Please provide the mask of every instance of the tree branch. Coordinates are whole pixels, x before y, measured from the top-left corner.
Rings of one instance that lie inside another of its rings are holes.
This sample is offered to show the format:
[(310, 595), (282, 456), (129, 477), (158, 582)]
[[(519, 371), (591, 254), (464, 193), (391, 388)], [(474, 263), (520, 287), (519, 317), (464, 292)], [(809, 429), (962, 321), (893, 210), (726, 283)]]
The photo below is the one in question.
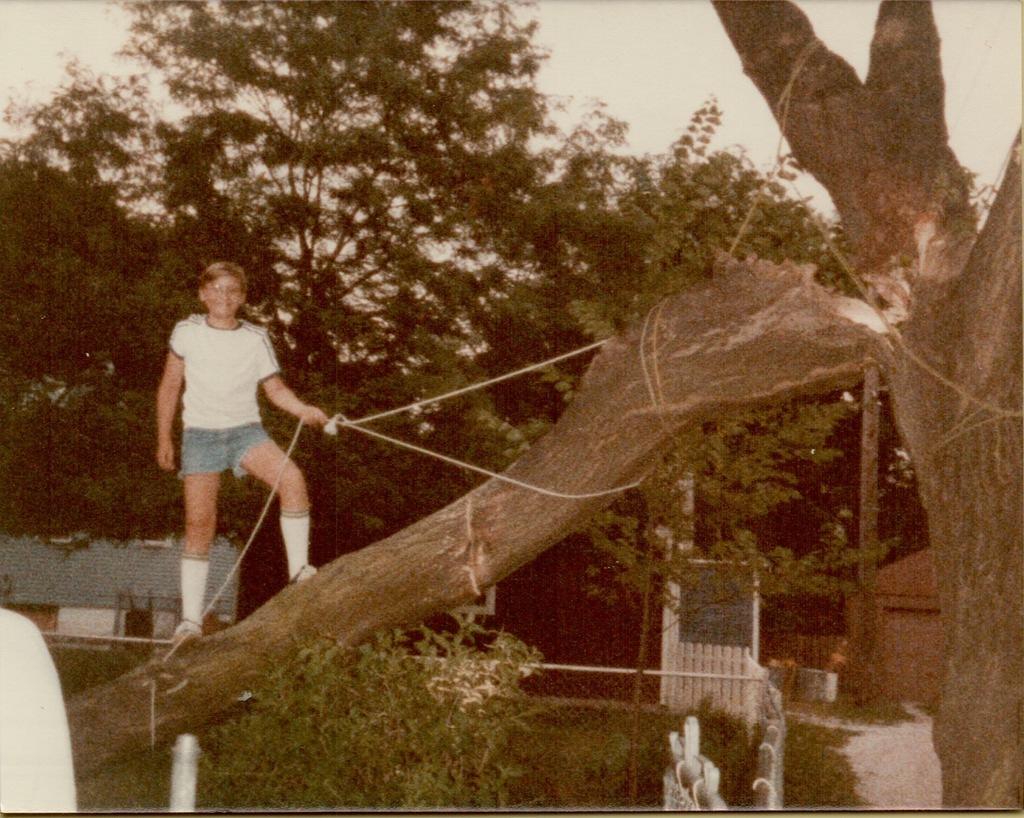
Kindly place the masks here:
[(745, 73), (762, 93), (772, 110), (778, 115), (782, 94), (792, 75), (802, 52), (812, 50), (790, 94), (792, 103), (820, 103), (825, 99), (843, 97), (860, 92), (862, 85), (854, 70), (846, 61), (829, 51), (815, 35), (807, 16), (796, 6), (785, 0), (771, 0), (767, 2), (745, 2), (741, 0), (714, 0), (713, 5), (733, 45), (741, 59)]
[(916, 154), (921, 146), (946, 143), (948, 139), (944, 115), (944, 85), (941, 68), (940, 43), (930, 3), (885, 1), (880, 6), (871, 47), (870, 66), (865, 85), (874, 103), (875, 115), (895, 126), (890, 132), (892, 143), (889, 147), (890, 152)]
[(965, 349), (955, 376), (975, 393), (990, 395), (999, 404), (1009, 409), (1020, 409), (1022, 382), (1020, 363), (1024, 339), (1022, 335), (1022, 269), (1021, 240), (1022, 224), (1020, 132), (1012, 147), (1006, 174), (983, 229), (973, 247), (962, 274), (956, 278), (951, 302), (963, 305), (959, 313), (964, 317)]
[[(781, 95), (792, 78), (784, 132), (797, 161), (820, 181), (830, 193), (857, 252), (856, 265), (868, 277), (888, 274), (896, 258), (917, 256), (916, 228), (926, 220), (939, 235), (961, 234), (973, 226), (966, 177), (949, 147), (942, 118), (943, 90), (939, 68), (939, 44), (929, 5), (922, 3), (884, 3), (877, 21), (868, 84), (861, 84), (850, 66), (816, 39), (805, 15), (789, 2), (751, 2), (716, 0), (715, 8), (750, 77), (781, 121)], [(806, 61), (801, 65), (798, 57), (806, 52)]]

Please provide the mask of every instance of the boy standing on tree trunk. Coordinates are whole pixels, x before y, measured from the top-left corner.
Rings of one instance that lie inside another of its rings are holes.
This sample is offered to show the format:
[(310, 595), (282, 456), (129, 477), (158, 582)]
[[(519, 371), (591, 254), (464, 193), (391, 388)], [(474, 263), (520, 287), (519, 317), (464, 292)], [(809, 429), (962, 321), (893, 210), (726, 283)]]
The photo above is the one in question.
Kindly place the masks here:
[(262, 429), (257, 399), (257, 386), (261, 384), (270, 402), (308, 424), (323, 427), (329, 417), (319, 408), (304, 403), (284, 384), (267, 331), (236, 317), (245, 300), (247, 281), (240, 265), (219, 261), (207, 267), (200, 279), (199, 298), (208, 312), (191, 316), (175, 325), (157, 397), (157, 461), (162, 470), (175, 470), (172, 426), (183, 384), (183, 429), (180, 475), (184, 483), (185, 545), (181, 566), (182, 619), (174, 634), (175, 644), (202, 635), (201, 617), (208, 572), (209, 550), (215, 534), (220, 473), (230, 467), (239, 478), (249, 473), (272, 487), (279, 473), (280, 521), (291, 582), (304, 581), (317, 572), (308, 562), (310, 506), (303, 474)]

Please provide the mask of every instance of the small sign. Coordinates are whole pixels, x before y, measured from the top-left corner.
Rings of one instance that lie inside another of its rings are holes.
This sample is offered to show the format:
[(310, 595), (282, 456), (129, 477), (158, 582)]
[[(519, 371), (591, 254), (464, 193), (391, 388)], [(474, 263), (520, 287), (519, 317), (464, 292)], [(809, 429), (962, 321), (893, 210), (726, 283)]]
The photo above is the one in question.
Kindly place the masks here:
[(702, 567), (691, 581), (681, 583), (679, 587), (679, 642), (684, 643), (695, 643), (749, 647), (753, 642), (754, 592), (738, 579), (729, 577), (713, 567)]

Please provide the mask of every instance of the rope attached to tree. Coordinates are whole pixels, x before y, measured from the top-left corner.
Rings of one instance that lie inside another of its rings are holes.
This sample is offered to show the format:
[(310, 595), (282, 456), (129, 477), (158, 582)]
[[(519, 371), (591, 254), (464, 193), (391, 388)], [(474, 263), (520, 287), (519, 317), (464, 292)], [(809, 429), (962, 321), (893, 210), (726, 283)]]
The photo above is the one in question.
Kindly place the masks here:
[[(560, 499), (575, 500), (592, 499), (622, 492), (637, 487), (641, 481), (594, 492), (578, 493), (562, 492), (531, 484), (381, 433), (362, 427), (366, 423), (401, 413), (408, 412), (458, 396), (534, 371), (599, 348), (606, 343), (606, 339), (493, 378), (403, 406), (366, 416), (356, 420), (350, 420), (340, 413), (334, 415), (324, 427), (325, 433), (335, 435), (339, 427), (344, 427), (398, 446), (536, 493)], [(260, 514), (247, 540), (227, 576), (202, 613), (201, 620), (212, 610), (228, 586), (253, 542), (265, 519), (278, 488), (285, 467), (297, 444), (304, 423), (300, 418)], [(175, 653), (182, 642), (172, 645), (161, 661), (165, 662)]]
[[(812, 222), (821, 235), (831, 253), (852, 281), (866, 304), (875, 313), (890, 336), (911, 362), (954, 391), (970, 403), (992, 412), (995, 416), (988, 421), (1022, 418), (1022, 412), (997, 405), (976, 396), (960, 384), (944, 374), (909, 346), (898, 329), (874, 303), (865, 284), (839, 249), (820, 221), (813, 213), (809, 213)], [(774, 111), (776, 118), (780, 124), (780, 132), (773, 167), (756, 192), (754, 200), (729, 249), (729, 255), (733, 256), (760, 203), (763, 194), (768, 185), (780, 171), (783, 164), (782, 152), (793, 87), (811, 54), (820, 43), (813, 38), (804, 47), (794, 61), (793, 68)], [(1000, 174), (1008, 167), (1013, 148), (1011, 148)], [(790, 185), (800, 199), (802, 195), (791, 179)]]
[(604, 339), (538, 363), (532, 364), (496, 377), (429, 398), (353, 420), (348, 420), (340, 413), (336, 414), (325, 429), (330, 434), (334, 433), (329, 430), (331, 423), (335, 424), (343, 419), (346, 425), (358, 426), (390, 416), (410, 411), (478, 390), (503, 381), (552, 365), (556, 363), (585, 353), (603, 346), (609, 339)]
[(560, 499), (575, 500), (592, 499), (622, 492), (638, 486), (640, 481), (594, 492), (572, 493), (557, 491), (519, 480), (420, 446), (358, 425), (356, 422), (344, 421), (335, 425), (341, 428), (347, 428), (409, 450), (435, 458), (450, 464), (542, 495)]

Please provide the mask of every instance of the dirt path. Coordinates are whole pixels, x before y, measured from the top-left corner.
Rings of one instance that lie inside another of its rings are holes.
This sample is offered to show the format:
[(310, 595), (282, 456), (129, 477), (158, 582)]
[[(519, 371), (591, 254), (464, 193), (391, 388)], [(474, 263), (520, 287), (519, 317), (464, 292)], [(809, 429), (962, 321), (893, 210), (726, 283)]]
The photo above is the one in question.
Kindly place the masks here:
[(911, 704), (904, 704), (905, 709), (913, 716), (912, 720), (894, 724), (868, 724), (835, 719), (810, 719), (814, 722), (850, 730), (855, 733), (841, 750), (847, 757), (858, 780), (857, 791), (868, 809), (941, 809), (941, 783), (939, 762), (932, 745), (932, 718)]
[(941, 786), (939, 762), (932, 745), (932, 718), (912, 705), (903, 705), (914, 716), (914, 720), (891, 725), (847, 725), (858, 732), (843, 748), (859, 781), (857, 791), (869, 808), (894, 809), (941, 809)]

